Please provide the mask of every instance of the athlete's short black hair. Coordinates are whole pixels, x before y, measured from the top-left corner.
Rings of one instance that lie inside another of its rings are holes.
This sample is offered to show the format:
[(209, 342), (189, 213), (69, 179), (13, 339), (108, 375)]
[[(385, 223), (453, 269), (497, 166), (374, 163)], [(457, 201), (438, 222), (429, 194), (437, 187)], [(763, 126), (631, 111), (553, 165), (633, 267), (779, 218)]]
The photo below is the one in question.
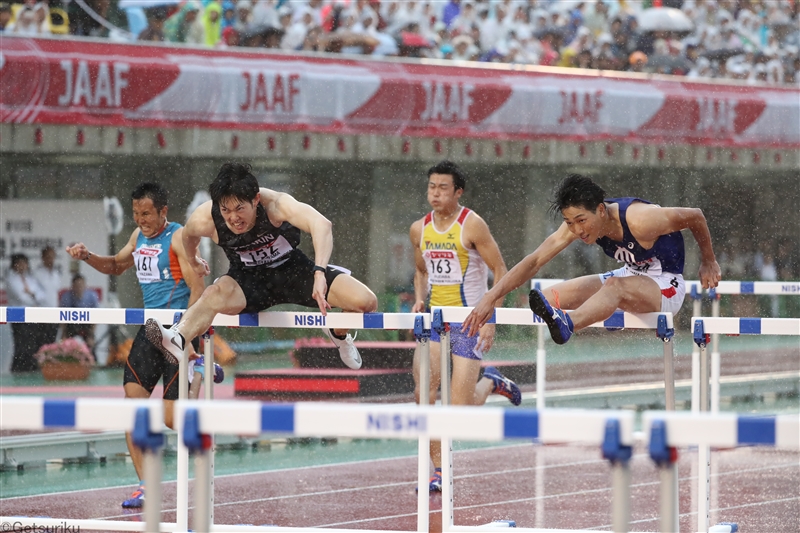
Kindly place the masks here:
[(599, 204), (603, 203), (606, 196), (605, 190), (589, 178), (578, 174), (570, 174), (560, 182), (554, 192), (554, 196), (549, 211), (554, 214), (559, 214), (565, 209), (569, 207), (580, 207), (595, 213)]
[(132, 200), (140, 200), (144, 198), (150, 198), (154, 206), (157, 211), (161, 211), (164, 207), (168, 206), (168, 201), (169, 199), (167, 190), (157, 183), (145, 182), (136, 186), (131, 193)]
[(208, 191), (213, 202), (218, 205), (224, 198), (234, 198), (240, 201), (246, 202), (250, 202), (254, 200), (259, 192), (259, 185), (257, 179), (252, 173), (250, 164), (229, 162), (222, 165), (215, 179), (209, 186)]
[(448, 160), (443, 160), (430, 168), (428, 171), (428, 175), (429, 179), (432, 174), (452, 175), (455, 190), (465, 190), (466, 182), (466, 176), (457, 164)]

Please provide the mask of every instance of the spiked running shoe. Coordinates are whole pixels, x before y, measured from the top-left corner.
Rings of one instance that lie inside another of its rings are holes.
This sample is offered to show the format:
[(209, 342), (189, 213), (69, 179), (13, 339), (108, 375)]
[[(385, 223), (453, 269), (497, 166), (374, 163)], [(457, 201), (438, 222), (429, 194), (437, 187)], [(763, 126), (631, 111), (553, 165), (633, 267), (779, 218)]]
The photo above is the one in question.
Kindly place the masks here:
[(165, 357), (171, 364), (179, 364), (180, 360), (182, 359), (185, 345), (185, 340), (180, 334), (167, 328), (164, 328), (158, 320), (151, 318), (145, 322), (145, 331), (146, 337)]
[(122, 506), (124, 508), (139, 508), (143, 507), (145, 499), (145, 492), (144, 485), (140, 484), (137, 489), (133, 493), (129, 499), (123, 501)]
[(548, 327), (549, 331), (554, 342), (559, 345), (564, 344), (568, 341), (573, 333), (573, 324), (571, 319), (567, 313), (560, 309), (554, 309), (541, 292), (537, 289), (532, 289), (529, 295), (529, 303), (531, 310), (545, 322)]
[[(224, 371), (222, 367), (218, 364), (214, 362), (214, 375), (213, 380), (215, 384), (223, 383), (224, 378)], [(205, 369), (204, 356), (200, 356), (194, 360), (194, 370), (202, 376), (204, 376)]]
[[(429, 481), (429, 492), (442, 492), (442, 475), (441, 468), (435, 468), (434, 474)], [(416, 493), (419, 491), (419, 487), (415, 488)]]
[(429, 492), (442, 492), (442, 474), (441, 469), (436, 469), (434, 473), (429, 482)]
[(492, 380), (494, 384), (492, 392), (506, 397), (513, 405), (518, 406), (521, 404), (521, 392), (518, 386), (511, 380), (502, 375), (495, 367), (489, 366), (484, 369), (483, 376)]
[(357, 349), (354, 345), (354, 338), (348, 333), (345, 339), (340, 339), (335, 336), (331, 329), (326, 328), (322, 330), (326, 335), (334, 344), (338, 348), (340, 356), (345, 365), (352, 369), (359, 369), (362, 365), (362, 359)]

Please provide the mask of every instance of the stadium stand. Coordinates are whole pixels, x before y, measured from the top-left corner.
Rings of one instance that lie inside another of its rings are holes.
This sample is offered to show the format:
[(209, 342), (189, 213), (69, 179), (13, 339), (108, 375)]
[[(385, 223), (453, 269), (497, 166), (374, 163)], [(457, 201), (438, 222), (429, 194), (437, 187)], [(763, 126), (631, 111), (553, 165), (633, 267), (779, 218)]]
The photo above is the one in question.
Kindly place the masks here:
[(297, 51), (415, 57), (665, 74), (699, 78), (720, 78), (775, 85), (800, 85), (800, 29), (798, 0), (443, 0), (435, 1), (329, 0), (165, 0), (148, 9), (148, 0), (55, 0), (26, 2), (12, 5), (13, 15), (0, 31), (33, 34), (63, 34), (66, 20), (71, 35), (104, 37), (116, 40), (153, 40), (222, 48), (233, 46), (258, 47)]

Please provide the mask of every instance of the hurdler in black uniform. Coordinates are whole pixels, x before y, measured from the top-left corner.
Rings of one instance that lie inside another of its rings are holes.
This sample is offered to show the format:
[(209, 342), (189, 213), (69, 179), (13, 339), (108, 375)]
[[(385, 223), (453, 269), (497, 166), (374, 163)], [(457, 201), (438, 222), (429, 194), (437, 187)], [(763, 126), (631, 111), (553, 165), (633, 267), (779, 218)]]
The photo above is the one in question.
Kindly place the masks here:
[[(279, 304), (289, 303), (317, 308), (317, 302), (311, 297), (314, 283), (314, 262), (299, 249), (301, 231), (285, 221), (279, 228), (272, 225), (263, 206), (257, 204), (255, 227), (243, 234), (236, 234), (228, 228), (217, 204), (212, 204), (211, 212), (218, 237), (218, 245), (223, 248), (230, 263), (228, 275), (238, 283), (245, 295), (247, 304), (242, 313), (254, 313)], [(337, 267), (327, 266), (325, 275), (329, 290), (335, 277), (345, 272)]]

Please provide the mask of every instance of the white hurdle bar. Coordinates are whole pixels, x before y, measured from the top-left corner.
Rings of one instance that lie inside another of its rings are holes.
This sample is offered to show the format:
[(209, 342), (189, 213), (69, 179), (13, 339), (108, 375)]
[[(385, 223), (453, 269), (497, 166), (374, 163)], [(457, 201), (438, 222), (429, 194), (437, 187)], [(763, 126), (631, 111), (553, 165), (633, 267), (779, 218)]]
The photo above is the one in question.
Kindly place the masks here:
[[(408, 313), (328, 313), (324, 315), (318, 312), (262, 312), (236, 315), (217, 314), (211, 325), (217, 327), (254, 327), (306, 329), (324, 328), (345, 329), (413, 329), (416, 314)], [(72, 323), (121, 325), (141, 325), (151, 318), (157, 319), (163, 324), (172, 324), (176, 316), (186, 311), (179, 309), (168, 310), (160, 309), (109, 308), (50, 308), (0, 307), (0, 323), (49, 323), (53, 324)], [(429, 315), (423, 314), (428, 317), (426, 324), (430, 323)]]
[[(263, 432), (279, 432), (297, 436), (333, 435), (358, 438), (401, 439), (496, 441), (508, 439), (537, 439), (544, 443), (579, 443), (602, 446), (604, 456), (612, 462), (613, 508), (614, 531), (628, 532), (629, 517), (630, 473), (628, 462), (634, 438), (633, 432), (634, 416), (633, 411), (600, 411), (553, 409), (542, 411), (488, 407), (438, 407), (425, 405), (297, 403), (283, 404), (252, 402), (218, 401), (214, 402), (178, 402), (175, 413), (185, 420), (180, 445), (187, 445), (197, 453), (198, 471), (202, 471), (204, 435), (217, 434), (257, 435)], [(351, 531), (308, 528), (251, 528), (246, 531), (260, 531), (302, 533), (330, 531)], [(427, 487), (427, 457), (419, 457), (425, 461), (425, 472), (418, 472), (418, 487)], [(470, 531), (476, 528), (460, 528), (443, 526), (443, 531)], [(209, 531), (232, 531), (228, 527), (211, 525)], [(520, 532), (549, 531), (536, 529), (518, 528)], [(204, 524), (195, 522), (195, 530), (204, 531)], [(428, 526), (418, 527), (418, 532), (428, 532)]]
[[(138, 413), (143, 409), (148, 416), (147, 427), (139, 427), (150, 436), (162, 436), (163, 420), (163, 400), (144, 400), (97, 398), (59, 399), (28, 397), (2, 396), (0, 400), (0, 429), (37, 430), (56, 428), (65, 428), (83, 431), (105, 431), (110, 430), (135, 431)], [(83, 530), (116, 531), (186, 531), (176, 523), (160, 523), (161, 446), (153, 448), (145, 446), (144, 460), (145, 478), (148, 483), (148, 499), (145, 508), (145, 522), (137, 522), (116, 520), (69, 520), (69, 525)], [(9, 517), (3, 516), (0, 520), (5, 523), (17, 523), (23, 526), (52, 527), (54, 531), (59, 527), (63, 527), (64, 519), (59, 518)], [(158, 480), (153, 482), (153, 476)]]
[[(679, 532), (678, 511), (678, 480), (674, 465), (677, 460), (676, 448), (697, 445), (699, 450), (708, 450), (712, 447), (731, 448), (742, 446), (768, 446), (792, 451), (800, 450), (800, 418), (796, 415), (764, 416), (704, 413), (645, 412), (643, 418), (643, 430), (648, 443), (650, 455), (661, 471), (660, 532), (667, 533)], [(696, 531), (705, 532), (709, 531), (708, 506), (700, 506)]]
[[(629, 328), (634, 329), (655, 329), (665, 337), (665, 383), (666, 403), (669, 409), (674, 409), (674, 380), (672, 343), (668, 342), (674, 334), (673, 318), (671, 313), (659, 313), (637, 314), (617, 312), (603, 322), (595, 323), (589, 327), (613, 329)], [(463, 323), (473, 308), (467, 307), (432, 307), (432, 327), (438, 331), (442, 337), (440, 372), (442, 405), (449, 405), (450, 345), (450, 323)], [(473, 531), (476, 527), (454, 525), (452, 438), (441, 439), (442, 479), (442, 524), (444, 532)], [(497, 308), (487, 323), (511, 325), (542, 325), (543, 321), (529, 309), (519, 308)], [(623, 531), (622, 520), (614, 519), (614, 531)], [(478, 528), (483, 531), (491, 528), (487, 525)], [(629, 525), (624, 524), (624, 532)], [(548, 409), (541, 413), (549, 413)], [(619, 515), (625, 514), (620, 510)]]
[[(736, 335), (773, 335), (800, 336), (800, 319), (788, 318), (768, 318), (710, 317), (712, 318), (694, 316), (691, 320), (694, 343), (698, 346), (700, 352), (699, 357), (700, 364), (695, 375), (693, 367), (692, 383), (699, 383), (698, 395), (700, 412), (705, 412), (709, 410), (709, 372), (708, 357), (706, 349), (710, 336), (715, 334)], [(698, 461), (701, 471), (697, 477), (698, 481), (697, 489), (698, 515), (698, 532), (707, 530), (709, 520), (710, 452), (710, 445), (699, 443), (698, 452)]]
[[(265, 432), (299, 436), (335, 435), (344, 437), (390, 439), (456, 439), (493, 442), (509, 439), (537, 439), (545, 443), (580, 443), (602, 446), (604, 456), (611, 461), (614, 491), (614, 531), (627, 531), (629, 519), (630, 473), (628, 464), (634, 439), (634, 413), (630, 411), (547, 410), (507, 409), (488, 407), (443, 407), (410, 405), (305, 403), (289, 404), (235, 401), (179, 400), (175, 407), (175, 415), (181, 422), (179, 446), (187, 446), (196, 452), (196, 489), (202, 498), (195, 502), (194, 530), (221, 532), (246, 531), (263, 531), (275, 533), (304, 533), (381, 531), (282, 527), (272, 526), (212, 525), (205, 507), (208, 503), (208, 451), (212, 434), (259, 435)], [(117, 429), (132, 432), (140, 446), (143, 438), (152, 440), (145, 457), (154, 459), (156, 468), (150, 462), (146, 463), (146, 474), (156, 474), (145, 479), (151, 491), (160, 485), (162, 402), (158, 400), (71, 399), (67, 400), (5, 396), (0, 399), (0, 429), (30, 429), (69, 428), (88, 431)], [(174, 523), (157, 523), (160, 512), (160, 497), (148, 498), (145, 508), (147, 523), (103, 520), (70, 520), (70, 525), (85, 529), (111, 531), (183, 531)], [(63, 525), (63, 519), (0, 517), (0, 521), (12, 519), (23, 526), (42, 525)], [(427, 482), (427, 472), (417, 480), (423, 488)], [(428, 532), (427, 525), (418, 532)], [(518, 531), (542, 531), (528, 529)]]

